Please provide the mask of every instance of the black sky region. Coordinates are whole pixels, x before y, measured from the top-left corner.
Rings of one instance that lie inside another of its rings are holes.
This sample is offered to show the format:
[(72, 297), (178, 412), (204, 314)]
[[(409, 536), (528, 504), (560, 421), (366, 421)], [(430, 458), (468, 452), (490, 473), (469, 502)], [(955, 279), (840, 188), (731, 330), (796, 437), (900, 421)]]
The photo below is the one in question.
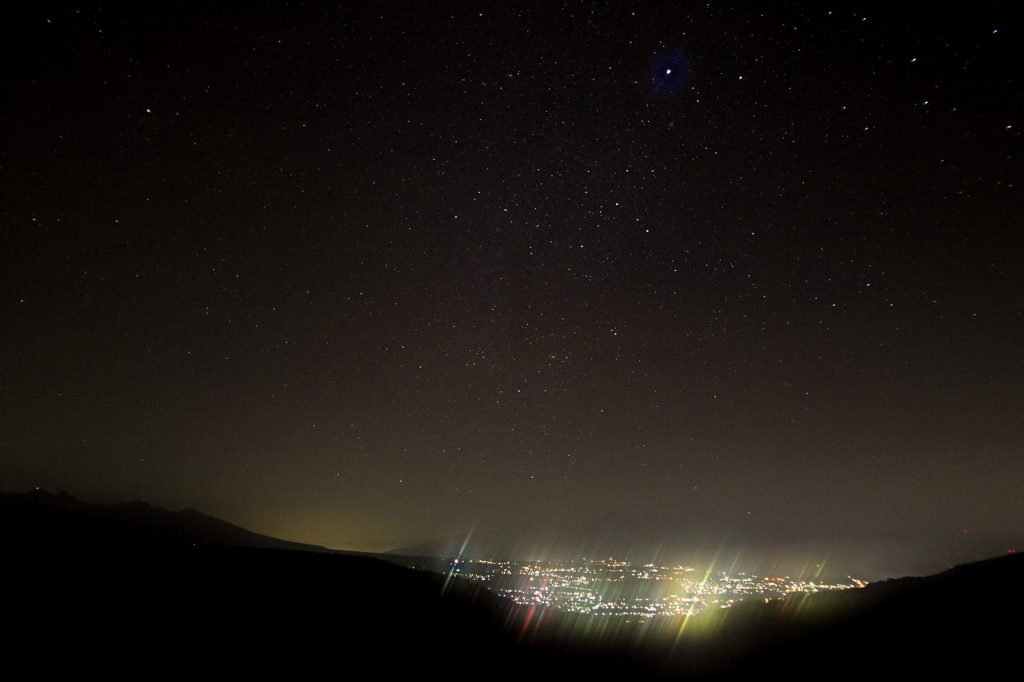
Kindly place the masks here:
[(43, 3), (7, 25), (0, 109), (0, 382), (0, 488), (15, 493), (37, 486), (100, 502), (138, 498), (173, 509), (191, 506), (262, 533), (340, 548), (382, 550), (456, 532), (550, 521), (578, 523), (610, 513), (664, 517), (705, 530), (921, 547), (939, 563), (1016, 549), (1024, 530), (1022, 311), (1020, 9), (974, 3), (953, 14), (754, 3), (247, 3), (121, 8)]

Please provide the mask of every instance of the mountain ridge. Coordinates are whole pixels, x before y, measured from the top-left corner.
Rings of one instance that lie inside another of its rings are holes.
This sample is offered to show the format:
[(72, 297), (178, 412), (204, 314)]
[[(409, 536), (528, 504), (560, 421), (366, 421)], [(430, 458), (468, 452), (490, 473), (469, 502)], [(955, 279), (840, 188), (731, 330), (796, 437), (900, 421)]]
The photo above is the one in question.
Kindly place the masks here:
[[(688, 679), (745, 679), (777, 666), (779, 660), (799, 661), (808, 670), (830, 670), (841, 679), (863, 678), (883, 667), (905, 675), (995, 672), (1019, 639), (1021, 627), (1011, 618), (1024, 603), (1024, 555), (1014, 554), (958, 566), (938, 574), (881, 581), (861, 589), (742, 604), (694, 617), (638, 619), (581, 616), (515, 604), (464, 578), (413, 570), (369, 556), (224, 544), (226, 538), (263, 542), (262, 537), (195, 511), (168, 512), (139, 501), (110, 506), (81, 503), (70, 496), (35, 491), (27, 495), (0, 495), (0, 520), (6, 552), (5, 571), (10, 589), (3, 620), (15, 634), (9, 643), (13, 660), (47, 660), (63, 671), (106, 670), (113, 659), (143, 670), (157, 660), (182, 673), (213, 660), (220, 671), (315, 672), (317, 659), (302, 652), (338, 650), (348, 656), (387, 663), (390, 671), (413, 676), (435, 666), (469, 666), (494, 679), (519, 679), (541, 668), (555, 675), (680, 677)], [(198, 528), (208, 534), (188, 538), (184, 530)]]
[[(872, 582), (904, 575), (927, 575), (940, 572), (951, 566), (983, 560), (1016, 545), (981, 533), (947, 529), (905, 536), (857, 528), (842, 536), (823, 535), (811, 525), (791, 528), (765, 528), (741, 515), (732, 526), (703, 525), (689, 517), (615, 512), (579, 522), (531, 521), (440, 537), (390, 550), (389, 554), (527, 562), (534, 561), (572, 562), (611, 558), (628, 561), (634, 565), (683, 566), (706, 570), (836, 581), (851, 577)], [(950, 534), (956, 539), (956, 547), (947, 542)], [(945, 546), (940, 555), (929, 549)]]
[(260, 534), (189, 508), (178, 511), (169, 511), (139, 500), (128, 500), (109, 505), (80, 501), (64, 491), (54, 495), (40, 488), (23, 493), (0, 493), (0, 507), (7, 517), (22, 516), (30, 525), (12, 526), (11, 531), (19, 533), (21, 542), (30, 543), (55, 542), (73, 546), (89, 543), (109, 544), (128, 543), (155, 544), (205, 544), (329, 553), (354, 553), (328, 549), (322, 546), (283, 540)]

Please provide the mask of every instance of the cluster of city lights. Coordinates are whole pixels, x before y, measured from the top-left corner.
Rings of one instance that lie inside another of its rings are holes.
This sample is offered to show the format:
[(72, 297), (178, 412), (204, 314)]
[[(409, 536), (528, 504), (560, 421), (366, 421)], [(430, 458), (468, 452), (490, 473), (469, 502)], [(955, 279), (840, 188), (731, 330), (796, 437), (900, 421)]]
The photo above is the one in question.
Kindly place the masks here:
[(864, 587), (866, 582), (852, 578), (845, 582), (833, 583), (784, 577), (768, 577), (740, 573), (733, 575), (720, 571), (699, 571), (686, 566), (662, 567), (651, 564), (633, 567), (629, 562), (612, 559), (582, 560), (577, 563), (490, 561), (483, 560), (469, 561), (456, 559), (451, 562), (450, 574), (482, 582), (490, 589), (520, 604), (534, 604), (582, 614), (634, 616), (669, 616), (694, 615), (708, 608), (727, 608), (742, 601), (754, 599), (768, 601), (793, 595)]

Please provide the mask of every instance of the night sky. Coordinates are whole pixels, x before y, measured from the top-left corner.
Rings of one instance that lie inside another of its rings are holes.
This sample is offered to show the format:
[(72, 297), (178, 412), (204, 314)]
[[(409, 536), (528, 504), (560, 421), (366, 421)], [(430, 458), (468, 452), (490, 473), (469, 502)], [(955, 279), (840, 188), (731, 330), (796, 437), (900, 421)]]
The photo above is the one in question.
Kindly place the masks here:
[(1021, 548), (1024, 535), (1024, 223), (1020, 10), (973, 5), (949, 15), (725, 3), (343, 3), (339, 6), (244, 3), (116, 10), (92, 5), (38, 7), (5, 25), (0, 112), (0, 490), (19, 493), (37, 486), (99, 503), (138, 498), (171, 509), (192, 507), (264, 534), (339, 548), (381, 551), (459, 532), (543, 522), (579, 523), (610, 514), (649, 515), (707, 531), (915, 548), (937, 567)]

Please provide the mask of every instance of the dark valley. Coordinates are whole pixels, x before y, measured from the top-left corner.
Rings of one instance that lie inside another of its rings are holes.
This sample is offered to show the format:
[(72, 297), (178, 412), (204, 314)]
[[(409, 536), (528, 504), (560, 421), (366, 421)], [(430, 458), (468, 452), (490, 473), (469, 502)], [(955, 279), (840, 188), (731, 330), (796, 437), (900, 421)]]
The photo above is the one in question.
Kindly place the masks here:
[[(878, 582), (857, 589), (742, 604), (697, 616), (638, 619), (578, 615), (517, 604), (489, 592), (478, 582), (445, 574), (445, 559), (380, 558), (290, 543), (255, 534), (192, 510), (174, 513), (136, 502), (110, 506), (82, 503), (69, 496), (35, 492), (0, 497), (0, 519), (5, 537), (6, 619), (9, 632), (8, 662), (52, 670), (122, 674), (162, 671), (268, 672), (310, 674), (326, 670), (370, 669), (386, 675), (425, 675), (437, 670), (492, 679), (583, 675), (603, 679), (622, 674), (688, 679), (746, 677), (782, 667), (800, 678), (823, 674), (838, 678), (874, 675), (998, 672), (1011, 656), (1022, 629), (1012, 617), (1023, 604), (1024, 560), (1017, 554), (955, 568), (938, 575)], [(425, 571), (400, 565), (418, 562)]]

